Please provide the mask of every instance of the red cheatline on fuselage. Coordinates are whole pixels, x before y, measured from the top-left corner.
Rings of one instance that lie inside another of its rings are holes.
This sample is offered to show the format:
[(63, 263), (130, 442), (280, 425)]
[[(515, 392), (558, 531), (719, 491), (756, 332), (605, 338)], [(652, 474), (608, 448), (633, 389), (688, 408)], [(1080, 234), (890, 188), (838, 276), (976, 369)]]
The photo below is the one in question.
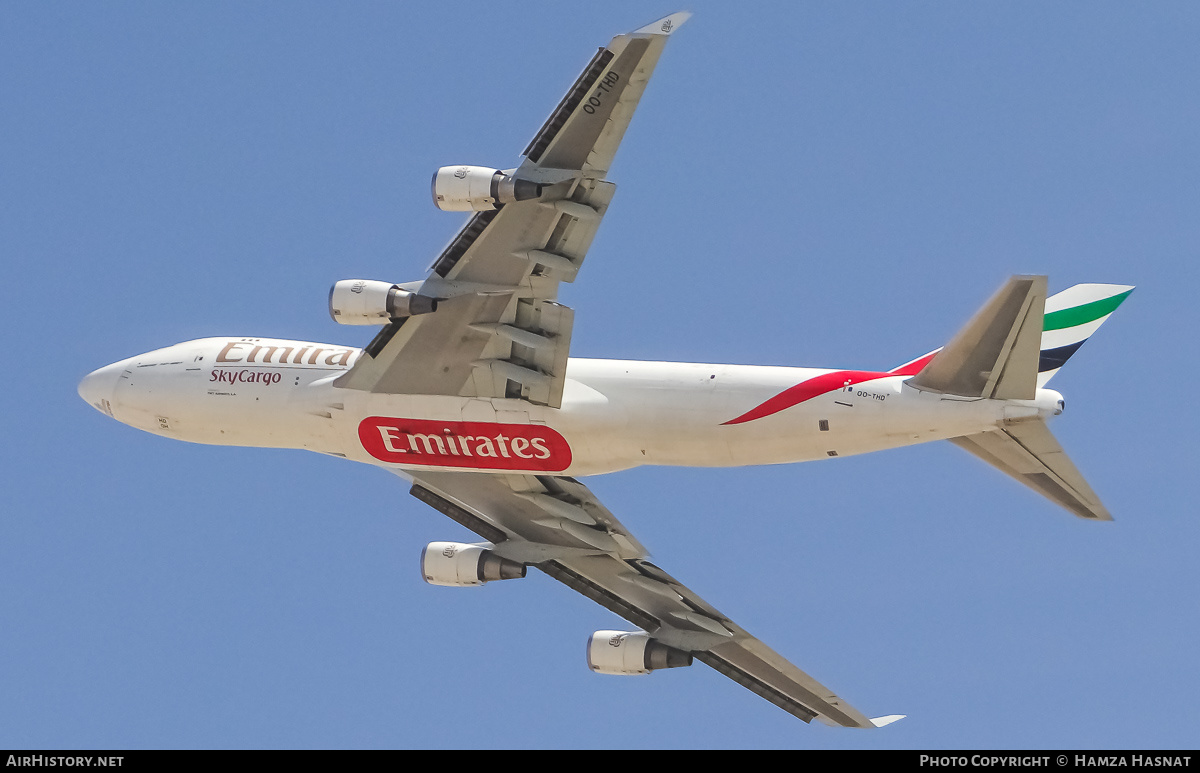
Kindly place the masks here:
[(867, 371), (844, 370), (829, 372), (804, 381), (776, 395), (743, 414), (722, 424), (731, 425), (745, 423), (769, 416), (823, 394), (873, 380), (907, 374)]

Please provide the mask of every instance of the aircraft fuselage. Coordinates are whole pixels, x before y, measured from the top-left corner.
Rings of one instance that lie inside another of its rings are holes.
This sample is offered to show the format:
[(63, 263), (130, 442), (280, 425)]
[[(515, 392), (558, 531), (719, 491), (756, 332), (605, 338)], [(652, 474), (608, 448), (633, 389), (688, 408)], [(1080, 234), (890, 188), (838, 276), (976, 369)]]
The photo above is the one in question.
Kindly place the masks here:
[(307, 449), (384, 467), (573, 475), (601, 474), (646, 464), (719, 467), (788, 463), (844, 456), (983, 432), (1007, 420), (1053, 415), (1061, 411), (1061, 395), (1041, 388), (1033, 401), (970, 399), (920, 391), (904, 383), (910, 376), (868, 371), (570, 358), (561, 408), (538, 406), (523, 400), (429, 395), (388, 395), (341, 388), (333, 383), (362, 355), (358, 348), (318, 343), (256, 338), (209, 338), (177, 344), (117, 362), (93, 372), (79, 385), (80, 394), (97, 409), (130, 426), (166, 437), (206, 444)]

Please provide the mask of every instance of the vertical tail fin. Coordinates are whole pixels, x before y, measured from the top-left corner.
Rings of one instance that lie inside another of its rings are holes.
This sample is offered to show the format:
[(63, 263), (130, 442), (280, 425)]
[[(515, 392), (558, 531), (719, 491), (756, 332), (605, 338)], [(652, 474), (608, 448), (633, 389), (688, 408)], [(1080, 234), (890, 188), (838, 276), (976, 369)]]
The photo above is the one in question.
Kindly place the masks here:
[(1043, 387), (1061, 367), (1099, 327), (1125, 299), (1134, 290), (1132, 286), (1108, 284), (1079, 284), (1046, 299), (1037, 383), (1037, 387)]
[(1039, 344), (1043, 330), (1043, 311), (1046, 300), (1046, 276), (1013, 276), (986, 304), (908, 383), (918, 389), (962, 396), (1001, 399), (1034, 399), (1039, 365)]
[[(1109, 284), (1079, 284), (1045, 299), (1036, 385), (1040, 389), (1102, 324), (1133, 290), (1133, 286)], [(916, 376), (944, 349), (937, 349), (891, 370), (891, 374)]]

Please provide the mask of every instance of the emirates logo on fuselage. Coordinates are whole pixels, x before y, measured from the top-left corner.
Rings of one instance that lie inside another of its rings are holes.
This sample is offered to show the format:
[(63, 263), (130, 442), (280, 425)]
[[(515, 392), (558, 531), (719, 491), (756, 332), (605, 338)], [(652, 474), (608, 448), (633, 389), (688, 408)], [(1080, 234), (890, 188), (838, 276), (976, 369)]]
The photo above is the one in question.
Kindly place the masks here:
[(461, 422), (373, 416), (360, 421), (358, 432), (361, 445), (375, 459), (393, 464), (404, 465), (543, 472), (560, 472), (569, 467), (572, 457), (570, 446), (562, 435), (545, 425), (478, 422)]

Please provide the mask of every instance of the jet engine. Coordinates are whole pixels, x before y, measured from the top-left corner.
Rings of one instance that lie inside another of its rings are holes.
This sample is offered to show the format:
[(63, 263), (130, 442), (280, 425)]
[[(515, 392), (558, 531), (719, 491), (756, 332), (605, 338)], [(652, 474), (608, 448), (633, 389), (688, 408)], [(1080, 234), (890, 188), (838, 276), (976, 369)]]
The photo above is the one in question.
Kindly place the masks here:
[(490, 548), (490, 543), (468, 544), (453, 542), (432, 542), (427, 545), (422, 554), (421, 564), (422, 576), (427, 583), (434, 585), (462, 587), (481, 585), (489, 581), (522, 578), (526, 576), (526, 565), (497, 556)]
[(340, 324), (357, 325), (383, 325), (392, 319), (430, 313), (437, 309), (438, 299), (402, 290), (397, 285), (379, 281), (354, 279), (338, 281), (331, 289), (329, 297), (329, 308), (332, 318)]
[(588, 665), (594, 672), (615, 675), (642, 675), (658, 669), (690, 666), (694, 660), (690, 653), (671, 647), (651, 637), (646, 632), (630, 632), (603, 630), (592, 634), (588, 641), (587, 654)]
[(435, 205), (444, 211), (481, 211), (498, 209), (504, 203), (538, 198), (543, 190), (540, 184), (510, 176), (499, 170), (483, 167), (461, 166), (441, 167), (432, 178), (432, 194)]

